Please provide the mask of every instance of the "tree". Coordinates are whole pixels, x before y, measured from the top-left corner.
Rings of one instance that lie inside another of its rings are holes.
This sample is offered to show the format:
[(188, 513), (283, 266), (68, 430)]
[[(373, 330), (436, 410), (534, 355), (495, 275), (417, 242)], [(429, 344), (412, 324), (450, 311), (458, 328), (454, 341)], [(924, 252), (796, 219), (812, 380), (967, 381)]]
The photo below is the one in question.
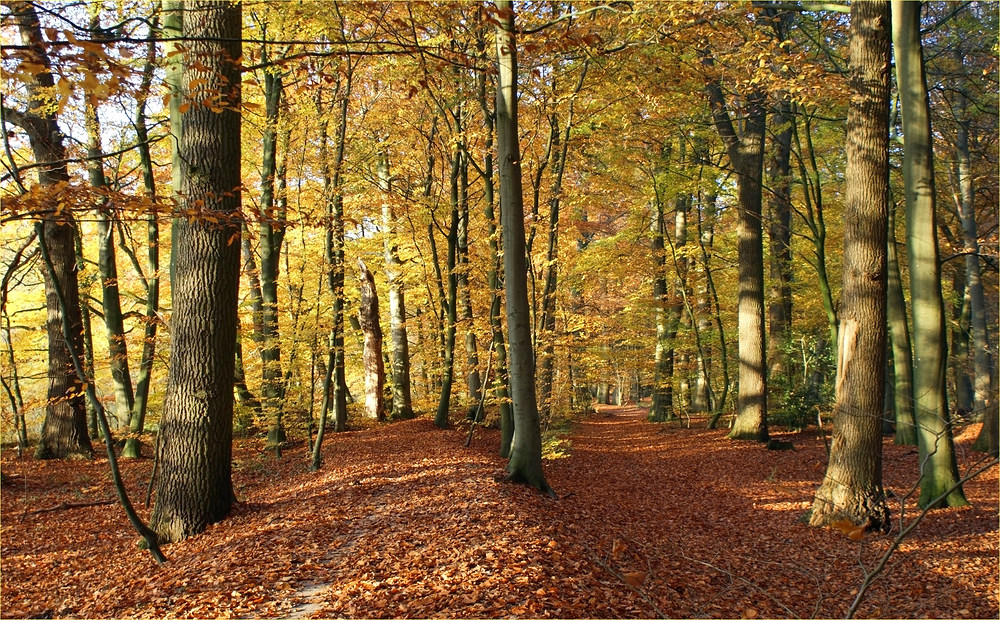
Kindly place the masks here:
[(544, 477), (541, 459), (541, 435), (535, 389), (535, 369), (531, 338), (531, 321), (527, 287), (527, 269), (525, 252), (524, 211), (517, 110), (517, 58), (515, 16), (511, 0), (497, 0), (496, 46), (499, 69), (497, 88), (496, 120), (504, 267), (504, 276), (509, 345), (509, 377), (514, 419), (514, 433), (511, 455), (507, 468), (510, 480), (526, 483), (550, 494), (554, 493)]
[(386, 416), (383, 389), (384, 391), (385, 377), (382, 349), (383, 334), (380, 323), (378, 298), (374, 275), (359, 258), (359, 274), (358, 278), (361, 291), (361, 301), (359, 309), (359, 322), (364, 335), (364, 347), (363, 358), (365, 378), (365, 409), (368, 416), (382, 422)]
[(888, 144), (889, 76), (886, 70), (890, 60), (889, 7), (886, 2), (853, 3), (851, 10), (850, 61), (850, 105), (848, 109), (843, 285), (840, 319), (834, 427), (827, 470), (810, 512), (809, 525), (818, 526), (842, 519), (879, 531), (887, 531), (891, 525), (882, 478), (882, 443), (881, 424), (885, 394), (883, 384), (886, 350), (888, 187)]
[[(738, 315), (739, 327), (738, 350), (739, 368), (738, 415), (728, 437), (741, 440), (768, 441), (767, 423), (764, 282), (761, 209), (762, 191), (763, 148), (766, 125), (765, 96), (758, 88), (744, 94), (742, 136), (737, 131), (729, 112), (721, 86), (718, 81), (710, 81), (706, 86), (715, 126), (727, 149), (731, 165), (737, 176), (739, 215), (737, 234), (737, 246), (739, 269)], [(715, 63), (706, 51), (703, 61), (709, 67)]]
[[(45, 418), (35, 456), (40, 459), (79, 456), (90, 457), (93, 451), (87, 430), (86, 413), (83, 385), (73, 368), (70, 350), (83, 351), (79, 287), (77, 279), (74, 234), (76, 222), (68, 209), (48, 210), (37, 215), (44, 221), (43, 241), (54, 268), (45, 271), (48, 350), (48, 393), (45, 409)], [(45, 50), (38, 16), (32, 2), (15, 2), (8, 5), (16, 22), (24, 49), (23, 61), (39, 68), (32, 71), (33, 78), (25, 84), (27, 93), (26, 110), (20, 111), (3, 105), (4, 119), (22, 129), (27, 135), (37, 164), (39, 187), (57, 191), (69, 183), (63, 134), (59, 128), (56, 107), (45, 104), (55, 88), (52, 64)], [(72, 342), (68, 345), (63, 335), (62, 324), (63, 318), (56, 287), (63, 293)]]
[[(923, 507), (959, 481), (945, 387), (946, 359), (946, 337), (936, 217), (930, 113), (920, 36), (920, 15), (922, 4), (892, 0), (892, 35), (902, 110), (903, 133), (905, 137), (903, 170), (906, 204), (906, 222), (913, 321), (913, 347), (914, 363), (913, 392), (921, 470), (920, 503)], [(939, 501), (942, 506), (962, 506), (968, 504), (960, 485)]]
[(185, 4), (183, 22), (185, 45), (182, 91), (187, 107), (183, 114), (184, 130), (180, 145), (181, 163), (179, 209), (187, 216), (176, 224), (174, 247), (172, 342), (166, 394), (160, 428), (160, 471), (150, 526), (163, 542), (173, 542), (201, 532), (208, 525), (226, 517), (235, 498), (231, 478), (233, 392), (240, 254), (240, 173), (231, 162), (240, 160), (240, 68), (241, 7), (235, 4), (196, 0)]

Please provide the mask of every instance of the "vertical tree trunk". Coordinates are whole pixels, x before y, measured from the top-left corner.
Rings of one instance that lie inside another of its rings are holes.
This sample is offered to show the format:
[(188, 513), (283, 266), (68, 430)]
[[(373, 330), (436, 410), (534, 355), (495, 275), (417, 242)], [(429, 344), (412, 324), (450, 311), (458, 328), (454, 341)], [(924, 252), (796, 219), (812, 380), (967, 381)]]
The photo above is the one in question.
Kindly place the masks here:
[(790, 189), (790, 149), (793, 121), (791, 103), (783, 99), (778, 105), (777, 112), (771, 119), (774, 135), (772, 142), (773, 151), (769, 169), (770, 190), (768, 203), (769, 221), (769, 265), (770, 283), (768, 313), (768, 357), (770, 374), (788, 374), (784, 351), (791, 336), (792, 302), (791, 208)]
[[(158, 214), (154, 206), (146, 215), (147, 249), (147, 274), (144, 279), (146, 295), (146, 307), (144, 321), (143, 344), (132, 410), (130, 414), (129, 435), (121, 454), (122, 458), (140, 458), (140, 436), (144, 429), (159, 320), (159, 233)], [(154, 16), (151, 39), (148, 44), (142, 75), (137, 103), (135, 126), (145, 194), (156, 204), (156, 189), (152, 158), (148, 142), (148, 130), (146, 120), (146, 109), (147, 97), (152, 81), (156, 57), (156, 42), (157, 22)]]
[(871, 2), (852, 4), (850, 36), (850, 105), (848, 109), (843, 284), (834, 424), (827, 472), (816, 494), (808, 522), (815, 527), (845, 518), (858, 525), (886, 533), (891, 525), (882, 478), (882, 447), (881, 424), (885, 391), (883, 380), (886, 352), (886, 288), (888, 200), (888, 128), (890, 39), (888, 30), (889, 8), (886, 2)]
[(457, 241), (457, 282), (459, 302), (462, 308), (462, 319), (465, 330), (465, 340), (466, 362), (465, 367), (468, 403), (467, 417), (474, 420), (482, 395), (482, 382), (479, 372), (479, 357), (473, 320), (474, 316), (470, 289), (469, 234), (470, 214), (468, 200), (468, 173), (469, 159), (464, 142), (461, 146), (463, 153), (460, 175), (459, 200), (459, 215)]
[(962, 506), (968, 504), (960, 485), (941, 499), (936, 499), (959, 481), (945, 388), (946, 356), (946, 338), (936, 218), (930, 117), (920, 38), (920, 14), (923, 4), (892, 0), (892, 35), (902, 110), (903, 131), (905, 136), (903, 172), (906, 195), (906, 222), (913, 318), (914, 400), (917, 423), (921, 471), (919, 505), (926, 507), (935, 502), (941, 506)]
[[(71, 364), (70, 347), (78, 352), (83, 350), (79, 286), (77, 282), (74, 233), (76, 224), (68, 209), (56, 214), (44, 214), (43, 241), (54, 268), (44, 272), (47, 315), (46, 327), (49, 351), (48, 366), (48, 387), (44, 421), (35, 457), (42, 458), (91, 457), (92, 447), (88, 433), (83, 387)], [(39, 21), (33, 4), (29, 2), (13, 2), (7, 6), (16, 23), (26, 59), (42, 69), (33, 71), (34, 79), (26, 85), (29, 103), (23, 113), (4, 108), (5, 119), (26, 131), (38, 170), (38, 183), (44, 187), (69, 182), (63, 136), (59, 129), (55, 110), (46, 104), (55, 84), (49, 57), (45, 52)], [(65, 295), (67, 317), (74, 342), (68, 347), (62, 331), (63, 311), (60, 307), (56, 287)]]
[(388, 155), (384, 150), (379, 152), (378, 166), (378, 178), (379, 188), (383, 195), (382, 212), (382, 223), (384, 238), (384, 252), (385, 268), (389, 292), (390, 335), (392, 354), (392, 419), (410, 419), (414, 417), (412, 406), (409, 345), (406, 321), (405, 296), (401, 261), (396, 248), (395, 221), (391, 200), (391, 180)]
[[(117, 426), (127, 425), (135, 401), (129, 365), (124, 323), (121, 306), (113, 226), (114, 215), (109, 208), (106, 199), (102, 199), (97, 208), (97, 215), (99, 251), (98, 266), (101, 277), (102, 301), (106, 336), (108, 341), (109, 363), (115, 395), (115, 407), (111, 416)], [(105, 189), (107, 185), (103, 164), (100, 123), (95, 102), (89, 100), (85, 107), (85, 123), (88, 136), (87, 154), (89, 158), (88, 169), (91, 186), (99, 190)]]
[(360, 273), (358, 277), (361, 291), (361, 301), (359, 309), (359, 323), (364, 335), (363, 359), (365, 379), (365, 409), (368, 416), (382, 422), (386, 417), (384, 397), (385, 374), (382, 350), (383, 333), (381, 327), (377, 291), (373, 274), (359, 258)]
[[(186, 45), (182, 91), (185, 99), (194, 101), (184, 114), (184, 131), (180, 147), (182, 166), (181, 208), (199, 214), (195, 218), (178, 222), (177, 229), (173, 298), (174, 312), (171, 324), (172, 346), (160, 437), (160, 472), (150, 528), (165, 542), (176, 541), (201, 532), (208, 525), (226, 517), (234, 500), (231, 476), (233, 389), (239, 277), (240, 227), (234, 220), (240, 212), (240, 173), (232, 163), (240, 160), (240, 45), (242, 12), (239, 5), (195, 0), (186, 5), (183, 28)], [(219, 95), (213, 107), (201, 103), (207, 92)]]
[(452, 156), (452, 162), (450, 183), (451, 187), (451, 215), (447, 241), (447, 296), (442, 298), (444, 314), (444, 339), (442, 377), (439, 401), (434, 422), (439, 428), (447, 428), (448, 422), (451, 396), (455, 370), (454, 356), (457, 315), (457, 294), (458, 278), (456, 270), (459, 218), (459, 181), (462, 153), (457, 147)]
[[(745, 116), (742, 136), (738, 135), (730, 117), (720, 84), (713, 81), (707, 87), (709, 99), (716, 128), (727, 148), (731, 164), (737, 177), (739, 213), (737, 229), (738, 277), (738, 348), (739, 370), (738, 415), (728, 436), (733, 439), (767, 442), (768, 438), (766, 388), (765, 320), (762, 229), (761, 219), (763, 150), (766, 122), (763, 93), (759, 91), (748, 92), (743, 102)], [(703, 61), (710, 66), (711, 57)]]
[(887, 315), (893, 355), (893, 387), (895, 418), (895, 443), (902, 445), (917, 445), (916, 421), (914, 417), (912, 379), (913, 370), (911, 341), (897, 255), (897, 247), (895, 237), (895, 221), (896, 205), (891, 203), (890, 208), (887, 248)]
[(541, 435), (535, 389), (534, 357), (531, 340), (531, 318), (528, 299), (522, 180), (517, 115), (517, 66), (514, 10), (510, 0), (497, 0), (498, 20), (496, 30), (496, 47), (499, 67), (496, 105), (498, 157), (504, 254), (504, 269), (510, 351), (510, 384), (515, 421), (513, 445), (507, 468), (510, 480), (526, 483), (548, 493), (554, 494), (544, 476), (541, 459)]
[(672, 343), (669, 335), (668, 296), (666, 273), (665, 215), (662, 196), (656, 195), (651, 226), (653, 233), (651, 248), (654, 261), (653, 298), (656, 327), (656, 345), (654, 355), (654, 374), (649, 417), (652, 422), (665, 422), (672, 412), (672, 374), (669, 356), (672, 352)]

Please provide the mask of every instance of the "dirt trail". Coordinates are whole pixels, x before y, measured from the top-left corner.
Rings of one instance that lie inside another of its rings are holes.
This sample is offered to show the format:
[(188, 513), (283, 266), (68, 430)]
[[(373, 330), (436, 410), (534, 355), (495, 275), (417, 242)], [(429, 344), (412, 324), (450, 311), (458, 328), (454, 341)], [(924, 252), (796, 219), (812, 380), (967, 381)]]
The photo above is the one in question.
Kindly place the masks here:
[[(20, 521), (9, 516), (57, 504), (71, 493), (110, 494), (105, 463), (61, 464), (3, 458), (4, 474), (24, 475), (19, 493), (3, 493), (1, 617), (681, 617), (842, 617), (860, 578), (858, 544), (833, 531), (808, 528), (798, 521), (823, 473), (824, 447), (816, 433), (784, 436), (795, 443), (795, 452), (770, 452), (756, 444), (728, 441), (723, 432), (648, 423), (641, 408), (605, 408), (573, 425), (566, 457), (545, 462), (546, 476), (561, 498), (555, 501), (531, 489), (503, 482), (503, 461), (497, 456), (498, 432), (478, 428), (471, 448), (463, 448), (466, 428), (438, 429), (427, 418), (328, 436), (323, 471), (308, 473), (304, 445), (290, 447), (282, 458), (242, 443), (234, 461), (237, 494), (243, 501), (232, 516), (200, 536), (167, 547), (168, 564), (159, 570), (134, 544), (135, 540), (116, 505), (40, 514)], [(867, 616), (997, 617), (997, 469), (966, 488), (976, 508), (942, 511), (927, 519), (862, 611)], [(917, 467), (911, 449), (886, 444), (887, 485), (903, 497)], [(129, 483), (141, 489), (150, 464), (127, 463)], [(861, 557), (870, 562), (888, 542), (882, 537), (865, 539)], [(50, 585), (60, 584), (56, 602)]]

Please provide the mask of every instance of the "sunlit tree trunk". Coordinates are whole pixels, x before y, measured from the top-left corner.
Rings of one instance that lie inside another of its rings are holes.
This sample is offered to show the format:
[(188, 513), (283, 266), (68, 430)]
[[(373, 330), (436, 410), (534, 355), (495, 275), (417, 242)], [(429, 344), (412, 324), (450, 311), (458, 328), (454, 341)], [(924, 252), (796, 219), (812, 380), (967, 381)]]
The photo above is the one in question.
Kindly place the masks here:
[(872, 1), (852, 4), (850, 36), (850, 102), (847, 123), (847, 158), (844, 227), (843, 282), (833, 435), (826, 474), (816, 494), (810, 514), (810, 525), (819, 526), (841, 518), (877, 531), (887, 531), (891, 526), (885, 492), (882, 486), (882, 443), (881, 424), (885, 391), (883, 382), (886, 354), (886, 288), (888, 201), (888, 129), (890, 44), (888, 3)]
[[(738, 414), (728, 437), (734, 439), (768, 441), (766, 389), (764, 274), (761, 213), (762, 191), (763, 146), (766, 126), (766, 117), (763, 92), (757, 91), (747, 92), (742, 104), (744, 118), (742, 135), (737, 134), (720, 85), (713, 81), (707, 88), (714, 121), (719, 134), (727, 148), (730, 161), (737, 178), (739, 213), (737, 228), (738, 279), (738, 349), (739, 369)], [(711, 58), (705, 58), (705, 64), (711, 66)]]
[(913, 320), (914, 398), (921, 472), (919, 505), (926, 507), (933, 503), (942, 506), (960, 506), (968, 504), (960, 485), (941, 499), (936, 499), (959, 481), (945, 388), (946, 357), (946, 340), (934, 192), (933, 158), (930, 117), (920, 37), (921, 3), (892, 0), (892, 35), (902, 110), (903, 133), (905, 137), (903, 171), (906, 200), (906, 222)]
[(509, 479), (528, 484), (548, 493), (553, 493), (543, 474), (541, 454), (541, 435), (535, 389), (535, 372), (531, 338), (531, 316), (528, 300), (522, 181), (517, 113), (517, 65), (514, 11), (510, 0), (497, 0), (496, 48), (499, 67), (496, 110), (501, 210), (501, 219), (503, 230), (504, 267), (507, 319), (510, 347), (510, 385), (515, 421), (513, 445), (507, 468)]
[[(160, 320), (158, 315), (160, 282), (159, 271), (159, 216), (154, 206), (146, 215), (146, 238), (147, 242), (146, 273), (143, 279), (146, 297), (142, 350), (135, 390), (135, 396), (129, 422), (129, 435), (121, 454), (122, 458), (137, 458), (141, 457), (140, 436), (144, 429), (156, 346), (156, 338)], [(144, 193), (156, 204), (156, 188), (152, 157), (148, 142), (148, 129), (146, 119), (147, 94), (151, 87), (156, 58), (155, 35), (148, 44), (139, 91), (135, 123), (137, 144), (142, 172)], [(157, 32), (157, 23), (154, 17), (153, 32)]]
[(652, 234), (651, 247), (654, 262), (653, 287), (653, 299), (656, 329), (656, 344), (654, 354), (654, 372), (649, 419), (655, 422), (664, 422), (672, 412), (672, 376), (669, 357), (673, 344), (669, 335), (668, 294), (666, 272), (665, 216), (662, 196), (655, 197), (651, 225)]
[(185, 129), (180, 146), (182, 166), (181, 208), (201, 216), (178, 222), (176, 229), (173, 286), (172, 345), (165, 402), (161, 421), (160, 468), (150, 526), (163, 542), (177, 541), (200, 532), (227, 515), (235, 498), (231, 481), (233, 389), (239, 277), (240, 227), (234, 220), (240, 213), (240, 172), (231, 162), (240, 161), (240, 107), (241, 7), (235, 4), (199, 1), (186, 3), (183, 30), (186, 41), (182, 94), (196, 101), (202, 88), (220, 95), (221, 113), (202, 103), (193, 103), (184, 114)]
[(379, 306), (374, 276), (364, 263), (359, 260), (359, 280), (361, 292), (361, 300), (359, 310), (359, 323), (364, 335), (363, 358), (365, 381), (365, 409), (368, 416), (382, 422), (386, 417), (384, 398), (385, 373), (382, 352), (383, 333), (381, 328)]
[(771, 120), (774, 133), (772, 140), (772, 155), (768, 171), (770, 188), (768, 204), (769, 238), (769, 268), (770, 282), (768, 310), (768, 349), (769, 373), (779, 374), (788, 372), (785, 349), (791, 336), (792, 302), (791, 207), (790, 188), (790, 149), (793, 119), (790, 101), (782, 100)]
[[(88, 433), (83, 387), (71, 363), (70, 350), (63, 336), (62, 316), (56, 286), (65, 297), (67, 317), (73, 337), (72, 350), (83, 351), (79, 287), (77, 279), (74, 233), (76, 225), (68, 209), (57, 214), (51, 213), (44, 214), (44, 233), (39, 241), (45, 244), (54, 269), (44, 271), (47, 316), (46, 327), (48, 342), (48, 387), (44, 421), (35, 458), (64, 458), (74, 456), (91, 456), (92, 448)], [(47, 187), (70, 182), (65, 160), (66, 153), (54, 108), (46, 104), (54, 90), (54, 79), (50, 60), (44, 49), (41, 29), (34, 5), (28, 2), (12, 2), (7, 7), (17, 26), (26, 59), (42, 69), (34, 71), (34, 79), (26, 84), (28, 97), (27, 109), (23, 112), (4, 107), (4, 119), (21, 128), (27, 134), (37, 167), (39, 185)]]
[(456, 271), (458, 229), (459, 225), (459, 178), (461, 167), (462, 152), (456, 149), (452, 156), (450, 184), (451, 198), (451, 216), (448, 230), (446, 263), (447, 269), (447, 296), (442, 298), (444, 313), (444, 340), (442, 377), (439, 401), (434, 422), (439, 428), (446, 428), (448, 424), (449, 410), (455, 370), (454, 357), (457, 314), (457, 295), (458, 277)]
[(397, 251), (395, 231), (395, 217), (391, 202), (391, 179), (388, 155), (384, 150), (379, 152), (377, 166), (379, 189), (383, 193), (382, 214), (382, 223), (384, 238), (384, 260), (389, 292), (389, 310), (392, 369), (392, 419), (409, 419), (414, 417), (411, 392), (409, 343), (406, 323), (405, 294), (402, 270), (402, 264)]

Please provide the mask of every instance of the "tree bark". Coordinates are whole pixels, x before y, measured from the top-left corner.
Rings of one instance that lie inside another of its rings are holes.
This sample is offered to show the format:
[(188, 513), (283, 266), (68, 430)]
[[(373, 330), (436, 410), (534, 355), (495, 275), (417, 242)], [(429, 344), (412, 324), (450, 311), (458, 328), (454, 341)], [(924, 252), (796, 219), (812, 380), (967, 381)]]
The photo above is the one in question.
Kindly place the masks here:
[[(240, 5), (195, 0), (185, 5), (183, 31), (186, 42), (182, 92), (186, 100), (194, 100), (184, 115), (184, 131), (180, 146), (182, 165), (180, 207), (198, 216), (178, 222), (173, 292), (172, 345), (165, 402), (161, 422), (160, 471), (150, 526), (164, 543), (181, 540), (226, 517), (235, 498), (231, 480), (233, 390), (239, 278), (240, 227), (235, 221), (240, 211), (240, 172), (232, 163), (240, 160), (240, 44), (242, 13)], [(206, 92), (219, 94), (210, 106), (201, 101)]]
[(936, 502), (938, 506), (954, 507), (968, 504), (959, 481), (945, 387), (946, 359), (946, 338), (935, 204), (931, 124), (920, 36), (920, 14), (923, 4), (892, 0), (892, 35), (902, 110), (903, 132), (905, 136), (903, 173), (906, 196), (906, 222), (913, 320), (914, 381), (913, 390), (921, 468), (919, 505), (924, 508), (954, 485), (955, 489)]
[(507, 318), (510, 346), (510, 384), (515, 423), (512, 452), (507, 467), (510, 480), (528, 484), (550, 494), (554, 494), (544, 476), (541, 459), (541, 436), (535, 388), (534, 358), (531, 339), (531, 316), (528, 302), (523, 193), (517, 115), (517, 64), (514, 11), (510, 0), (497, 0), (496, 48), (499, 68), (496, 105), (498, 157), (504, 254), (504, 273)]
[(887, 532), (891, 526), (882, 479), (882, 445), (881, 424), (885, 392), (883, 380), (886, 357), (886, 286), (888, 202), (888, 123), (890, 42), (888, 29), (889, 8), (886, 2), (869, 2), (852, 4), (850, 36), (850, 104), (848, 110), (843, 282), (833, 435), (826, 475), (816, 494), (810, 515), (809, 525), (820, 526), (842, 518), (876, 531)]
[[(74, 232), (76, 224), (69, 210), (41, 214), (44, 230), (43, 239), (54, 268), (44, 271), (47, 316), (46, 327), (48, 343), (48, 386), (44, 420), (35, 458), (91, 457), (93, 450), (88, 433), (83, 385), (77, 376), (72, 364), (70, 349), (83, 352), (82, 321), (76, 266)], [(45, 51), (38, 16), (31, 2), (13, 2), (8, 7), (16, 23), (27, 59), (41, 67), (27, 85), (28, 103), (26, 111), (17, 114), (5, 108), (5, 120), (19, 126), (27, 135), (38, 169), (38, 183), (43, 189), (69, 183), (63, 135), (59, 129), (55, 111), (46, 105), (55, 84), (50, 59)], [(62, 331), (63, 311), (60, 307), (56, 286), (65, 297), (65, 305), (72, 341), (68, 346)]]
[(902, 445), (917, 445), (916, 421), (914, 416), (912, 375), (913, 371), (911, 341), (897, 255), (897, 246), (895, 238), (895, 222), (896, 204), (891, 204), (890, 209), (887, 248), (887, 268), (888, 272), (887, 295), (887, 311), (889, 332), (893, 355), (893, 385), (895, 420), (895, 443)]
[(361, 300), (359, 310), (359, 322), (364, 335), (363, 359), (365, 379), (365, 409), (368, 416), (382, 422), (386, 417), (384, 397), (385, 373), (382, 351), (383, 333), (381, 328), (379, 306), (374, 276), (364, 263), (359, 259), (360, 272), (358, 278), (361, 291)]
[(379, 152), (377, 167), (379, 189), (382, 194), (382, 223), (384, 238), (384, 261), (389, 293), (390, 338), (392, 353), (391, 375), (392, 381), (392, 409), (390, 417), (394, 419), (410, 419), (414, 417), (411, 392), (409, 343), (406, 323), (405, 294), (402, 269), (403, 265), (398, 256), (395, 233), (395, 215), (392, 208), (391, 197), (391, 180), (388, 154), (383, 150)]

